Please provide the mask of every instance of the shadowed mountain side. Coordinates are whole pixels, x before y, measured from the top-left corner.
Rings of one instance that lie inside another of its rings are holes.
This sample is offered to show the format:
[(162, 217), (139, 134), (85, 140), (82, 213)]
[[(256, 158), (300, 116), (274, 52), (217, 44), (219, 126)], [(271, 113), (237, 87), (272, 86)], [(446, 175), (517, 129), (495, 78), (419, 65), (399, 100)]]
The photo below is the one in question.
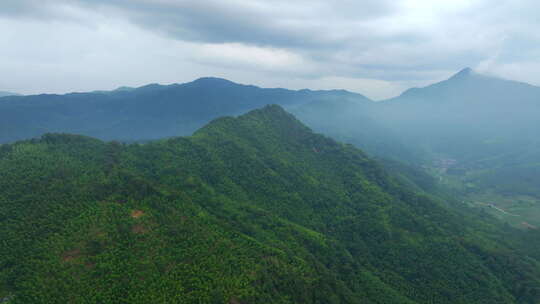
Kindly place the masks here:
[(121, 88), (109, 92), (75, 93), (63, 95), (41, 95), (0, 98), (0, 143), (34, 137), (49, 132), (65, 132), (82, 134), (109, 140), (144, 140), (183, 135), (188, 135), (212, 119), (225, 115), (234, 115), (272, 103), (288, 106), (322, 100), (349, 99), (364, 101), (370, 101), (361, 95), (340, 90), (330, 91), (317, 91), (305, 90), (295, 91), (283, 89), (265, 89), (253, 86), (237, 84), (227, 80), (216, 78), (202, 78), (195, 81), (183, 84), (163, 85), (153, 84), (137, 88)]

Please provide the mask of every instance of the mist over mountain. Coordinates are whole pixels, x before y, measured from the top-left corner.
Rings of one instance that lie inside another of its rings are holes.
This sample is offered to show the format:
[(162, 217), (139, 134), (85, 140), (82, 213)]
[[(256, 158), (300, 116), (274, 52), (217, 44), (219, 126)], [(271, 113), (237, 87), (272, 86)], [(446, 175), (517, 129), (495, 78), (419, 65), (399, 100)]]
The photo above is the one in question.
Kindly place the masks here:
[(0, 97), (12, 96), (16, 96), (20, 94), (10, 92), (2, 91), (0, 91)]
[(381, 102), (377, 116), (387, 126), (414, 144), (427, 147), (434, 152), (461, 159), (482, 158), (491, 156), (493, 151), (508, 152), (527, 146), (540, 144), (537, 134), (540, 124), (540, 88), (528, 84), (481, 75), (467, 68), (447, 80), (422, 88), (416, 88), (408, 90), (398, 97)]
[(291, 109), (301, 119), (318, 131), (357, 145), (376, 155), (412, 161), (426, 161), (430, 159), (444, 157), (457, 159), (461, 162), (472, 162), (512, 154), (528, 154), (529, 160), (540, 147), (540, 140), (537, 135), (540, 125), (540, 88), (529, 84), (482, 75), (469, 68), (465, 68), (447, 80), (422, 88), (413, 88), (406, 91), (399, 96), (385, 101), (359, 104), (342, 101), (334, 103), (313, 103), (304, 105), (298, 110)]
[(351, 143), (367, 152), (371, 155), (392, 159), (396, 159), (413, 163), (417, 163), (422, 159), (423, 151), (407, 144), (398, 134), (388, 127), (374, 114), (378, 106), (377, 104), (371, 101), (360, 102), (351, 100), (340, 99), (329, 101), (317, 101), (300, 105), (288, 109), (293, 113), (303, 122), (318, 132), (325, 134), (343, 142)]

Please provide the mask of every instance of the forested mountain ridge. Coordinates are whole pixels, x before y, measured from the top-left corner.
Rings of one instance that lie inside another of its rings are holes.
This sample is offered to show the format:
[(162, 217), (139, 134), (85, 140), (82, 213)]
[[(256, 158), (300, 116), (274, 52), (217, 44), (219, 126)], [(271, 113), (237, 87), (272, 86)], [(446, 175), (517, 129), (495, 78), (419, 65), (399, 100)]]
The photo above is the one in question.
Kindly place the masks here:
[(454, 212), (435, 199), (409, 190), (358, 149), (314, 133), (278, 106), (269, 106), (236, 118), (228, 117), (216, 119), (193, 135), (143, 144), (106, 143), (77, 135), (48, 134), (38, 139), (0, 146), (0, 240), (0, 297), (13, 294), (12, 303), (120, 302), (140, 303), (532, 303), (539, 301), (540, 271), (538, 261), (523, 255), (497, 233), (498, 224)]
[(236, 115), (269, 104), (279, 104), (283, 106), (292, 106), (309, 102), (341, 99), (362, 102), (370, 100), (361, 95), (341, 90), (324, 91), (273, 89), (261, 88), (249, 85), (242, 85), (224, 79), (206, 77), (188, 83), (167, 85), (152, 84), (137, 88), (122, 87), (116, 90), (58, 95), (47, 94), (26, 96), (13, 96), (0, 98), (0, 144), (39, 136), (49, 132), (63, 132), (81, 134), (108, 140), (128, 141), (157, 139), (173, 136), (188, 135), (213, 119), (225, 115)]

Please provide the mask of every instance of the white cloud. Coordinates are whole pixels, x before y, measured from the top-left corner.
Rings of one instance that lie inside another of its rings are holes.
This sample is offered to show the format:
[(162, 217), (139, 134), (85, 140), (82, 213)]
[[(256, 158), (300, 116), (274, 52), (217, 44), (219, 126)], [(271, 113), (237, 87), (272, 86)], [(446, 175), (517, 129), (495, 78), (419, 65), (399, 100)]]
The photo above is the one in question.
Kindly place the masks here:
[(239, 43), (229, 43), (213, 44), (205, 43), (195, 46), (198, 50), (193, 57), (194, 60), (201, 63), (227, 67), (232, 69), (239, 68), (270, 70), (284, 70), (293, 69), (303, 64), (303, 58), (299, 55), (287, 50), (274, 48), (269, 48), (246, 45)]
[(150, 82), (180, 82), (203, 76), (217, 76), (267, 86), (323, 88), (347, 88), (375, 98), (388, 97), (412, 85), (421, 85), (440, 80), (467, 65), (492, 74), (540, 84), (539, 56), (540, 52), (540, 22), (536, 15), (540, 5), (535, 1), (439, 0), (432, 1), (414, 0), (368, 0), (364, 1), (342, 0), (329, 2), (320, 0), (277, 1), (249, 0), (135, 0), (127, 2), (120, 0), (4, 0), (0, 14), (0, 67), (7, 76), (0, 79), (0, 89), (30, 93), (113, 88), (120, 85), (140, 85)]

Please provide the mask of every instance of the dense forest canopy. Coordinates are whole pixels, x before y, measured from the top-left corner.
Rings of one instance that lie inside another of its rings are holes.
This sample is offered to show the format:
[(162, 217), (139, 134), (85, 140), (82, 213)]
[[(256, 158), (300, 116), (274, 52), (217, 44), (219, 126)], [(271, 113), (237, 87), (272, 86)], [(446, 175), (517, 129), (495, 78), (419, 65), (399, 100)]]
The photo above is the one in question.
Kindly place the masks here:
[(534, 252), (534, 243), (524, 241), (530, 236), (504, 226), (490, 216), (470, 208), (461, 213), (452, 200), (443, 200), (423, 190), (427, 185), (410, 188), (418, 182), (389, 172), (406, 172), (396, 164), (386, 169), (357, 148), (314, 133), (279, 106), (272, 105), (238, 117), (223, 117), (215, 120), (188, 137), (179, 137), (143, 144), (108, 143), (79, 135), (47, 134), (40, 138), (0, 146), (0, 240), (0, 297), (6, 296), (14, 303), (352, 303), (537, 303), (540, 299), (540, 265)]

